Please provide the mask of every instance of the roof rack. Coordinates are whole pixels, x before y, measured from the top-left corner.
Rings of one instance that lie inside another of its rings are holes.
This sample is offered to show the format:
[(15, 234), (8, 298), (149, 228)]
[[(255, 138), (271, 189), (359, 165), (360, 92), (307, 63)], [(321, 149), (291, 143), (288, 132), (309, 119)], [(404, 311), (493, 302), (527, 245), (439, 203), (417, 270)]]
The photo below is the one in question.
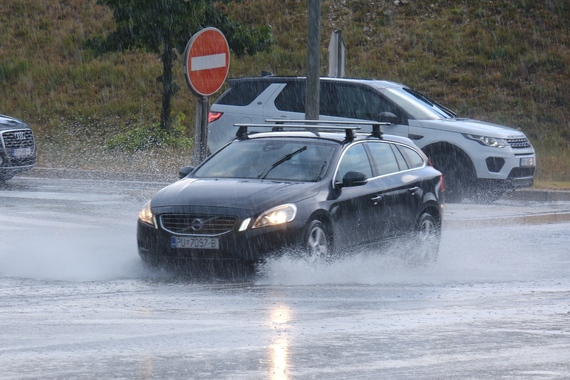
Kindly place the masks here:
[[(361, 129), (360, 125), (368, 125), (372, 126), (372, 136), (382, 139), (383, 133), (381, 129), (381, 125), (391, 125), (387, 122), (373, 121), (354, 121), (342, 120), (338, 121), (322, 120), (298, 120), (276, 119), (265, 119), (266, 123), (239, 123), (234, 125), (239, 128), (236, 134), (237, 138), (242, 138), (247, 137), (248, 127), (262, 127), (267, 128), (272, 127), (272, 131), (283, 131), (284, 128), (310, 130), (318, 136), (318, 132), (323, 131), (339, 131), (344, 130), (346, 135), (347, 140), (354, 140), (354, 131)], [(267, 124), (269, 123), (276, 123), (274, 124)]]
[(347, 125), (343, 126), (334, 124), (306, 125), (292, 123), (292, 124), (286, 123), (271, 124), (265, 123), (239, 123), (233, 125), (239, 128), (236, 134), (237, 138), (246, 138), (248, 133), (248, 127), (262, 127), (267, 128), (271, 127), (273, 131), (282, 131), (286, 128), (291, 129), (299, 129), (313, 132), (317, 136), (319, 136), (319, 132), (330, 131), (345, 131), (346, 138), (350, 141), (354, 139), (354, 131), (361, 129), (361, 127), (354, 125)]
[(392, 125), (388, 122), (372, 121), (356, 121), (342, 120), (338, 121), (336, 120), (332, 121), (322, 120), (297, 120), (275, 119), (266, 119), (265, 121), (269, 123), (277, 123), (275, 124), (289, 123), (298, 124), (296, 123), (313, 124), (331, 123), (334, 125), (353, 125), (357, 126), (364, 125), (368, 125), (372, 126), (372, 131), (371, 135), (381, 139), (383, 133), (381, 129), (381, 125)]

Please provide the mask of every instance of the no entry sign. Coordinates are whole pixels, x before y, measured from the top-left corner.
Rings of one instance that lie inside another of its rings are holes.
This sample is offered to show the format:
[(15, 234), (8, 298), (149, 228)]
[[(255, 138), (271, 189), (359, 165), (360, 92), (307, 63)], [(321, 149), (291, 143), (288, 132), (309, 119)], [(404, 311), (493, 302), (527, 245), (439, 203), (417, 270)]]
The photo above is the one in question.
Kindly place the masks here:
[(229, 47), (226, 39), (222, 32), (215, 28), (210, 27), (201, 30), (192, 37), (188, 43), (185, 52), (184, 73), (190, 89), (197, 95), (208, 97), (218, 91), (226, 80), (229, 70), (229, 64), (230, 60)]

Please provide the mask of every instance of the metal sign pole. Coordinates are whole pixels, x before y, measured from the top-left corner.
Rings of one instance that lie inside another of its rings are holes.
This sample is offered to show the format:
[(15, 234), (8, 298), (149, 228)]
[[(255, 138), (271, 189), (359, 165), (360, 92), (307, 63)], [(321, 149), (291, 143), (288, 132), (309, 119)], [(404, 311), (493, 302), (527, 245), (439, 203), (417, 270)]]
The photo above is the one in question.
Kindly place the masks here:
[(204, 96), (197, 98), (196, 105), (195, 134), (194, 143), (194, 153), (192, 161), (194, 166), (200, 164), (207, 156), (207, 131), (209, 108), (209, 98)]
[(306, 88), (305, 111), (305, 118), (308, 120), (318, 120), (320, 112), (320, 56), (321, 4), (321, 0), (308, 0), (308, 39)]

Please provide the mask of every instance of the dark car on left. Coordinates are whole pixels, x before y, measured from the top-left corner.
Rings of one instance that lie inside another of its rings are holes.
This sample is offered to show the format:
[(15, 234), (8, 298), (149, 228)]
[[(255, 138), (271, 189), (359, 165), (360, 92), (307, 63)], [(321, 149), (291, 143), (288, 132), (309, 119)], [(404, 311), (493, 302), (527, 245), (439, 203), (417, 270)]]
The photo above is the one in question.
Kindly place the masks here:
[(31, 169), (36, 165), (36, 146), (32, 130), (27, 124), (22, 121), (12, 117), (4, 115), (0, 115), (0, 183), (8, 180), (18, 173)]
[(400, 238), (413, 239), (413, 244), (406, 244), (406, 255), (415, 260), (432, 261), (437, 257), (442, 222), (444, 185), (442, 174), (430, 165), (425, 155), (407, 138), (383, 135), (378, 124), (371, 133), (358, 133), (359, 126), (280, 124), (272, 132), (247, 133), (248, 125), (240, 125), (236, 138), (196, 167), (182, 170), (181, 179), (158, 192), (139, 214), (137, 236), (139, 256), (148, 263), (237, 260), (242, 262), (255, 263), (282, 252), (290, 252), (302, 255), (309, 261), (326, 261), (364, 247), (380, 249), (385, 241), (396, 241)]

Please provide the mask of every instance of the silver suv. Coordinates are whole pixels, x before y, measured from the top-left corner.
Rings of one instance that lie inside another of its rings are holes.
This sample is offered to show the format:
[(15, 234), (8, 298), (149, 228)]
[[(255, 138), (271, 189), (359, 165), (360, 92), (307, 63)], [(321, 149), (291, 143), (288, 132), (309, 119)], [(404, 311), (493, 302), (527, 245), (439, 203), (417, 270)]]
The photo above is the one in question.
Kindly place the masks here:
[[(434, 166), (444, 174), (447, 192), (446, 200), (458, 202), (465, 198), (477, 200), (494, 200), (506, 191), (516, 188), (532, 186), (536, 163), (536, 155), (533, 147), (523, 132), (509, 127), (458, 117), (453, 111), (404, 85), (388, 81), (356, 79), (320, 78), (320, 120), (370, 120), (386, 122), (382, 130), (388, 134), (408, 137), (425, 152)], [(218, 150), (235, 136), (237, 123), (261, 123), (268, 119), (303, 119), (305, 115), (305, 78), (265, 76), (245, 78), (229, 79), (230, 87), (212, 104), (209, 116), (208, 147), (211, 152)]]
[(20, 120), (4, 115), (0, 115), (0, 183), (8, 180), (18, 173), (32, 168), (36, 163), (36, 148), (33, 133), (30, 127)]

